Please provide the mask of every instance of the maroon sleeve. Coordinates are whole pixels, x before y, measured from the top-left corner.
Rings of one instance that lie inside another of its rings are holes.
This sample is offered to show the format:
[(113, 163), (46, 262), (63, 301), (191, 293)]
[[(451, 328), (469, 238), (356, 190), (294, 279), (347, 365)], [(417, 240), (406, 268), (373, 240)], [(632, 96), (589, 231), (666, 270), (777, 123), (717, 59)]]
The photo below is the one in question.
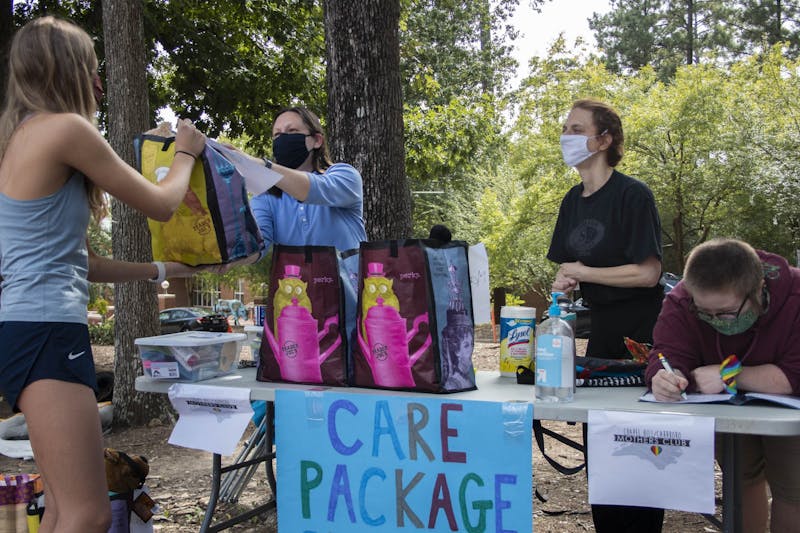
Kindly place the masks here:
[(703, 364), (700, 354), (703, 350), (695, 320), (689, 309), (689, 297), (680, 282), (665, 298), (653, 332), (653, 347), (650, 354), (645, 374), (646, 383), (649, 388), (653, 377), (662, 367), (657, 354), (663, 353), (674, 370), (680, 370), (690, 381), (689, 390), (694, 387), (690, 374), (692, 370)]
[(800, 395), (800, 297), (795, 295), (787, 301), (779, 321), (780, 321), (780, 327), (776, 328), (776, 335), (785, 332), (786, 336), (786, 340), (781, 345), (779, 349), (778, 359), (774, 364), (784, 372), (792, 388), (792, 394), (796, 395)]

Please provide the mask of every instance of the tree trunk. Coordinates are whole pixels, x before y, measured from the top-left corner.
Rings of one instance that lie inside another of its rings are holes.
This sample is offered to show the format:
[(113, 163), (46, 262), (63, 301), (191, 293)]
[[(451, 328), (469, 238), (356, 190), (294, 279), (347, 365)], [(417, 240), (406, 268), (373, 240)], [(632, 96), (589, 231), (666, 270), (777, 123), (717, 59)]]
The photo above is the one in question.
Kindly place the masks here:
[(482, 91), (484, 94), (493, 95), (495, 90), (492, 72), (492, 57), (494, 50), (492, 39), (492, 27), (491, 6), (489, 0), (481, 0), (480, 4), (480, 39), (481, 55), (483, 62), (481, 81)]
[(405, 174), (404, 157), (403, 105), (401, 84), (398, 28), (400, 11), (399, 0), (366, 0), (358, 2), (347, 0), (326, 0), (324, 4), (328, 101), (328, 130), (332, 159), (350, 163), (360, 171), (364, 179), (364, 214), (368, 239), (405, 238), (411, 234), (411, 203), (409, 187)]
[(696, 33), (695, 24), (695, 9), (693, 0), (686, 0), (686, 7), (687, 12), (686, 17), (686, 47), (685, 51), (686, 55), (686, 64), (690, 65), (694, 63), (694, 42)]
[[(148, 96), (146, 78), (146, 60), (143, 27), (142, 3), (137, 0), (117, 0), (103, 2), (103, 18), (107, 82), (108, 114), (108, 135), (111, 146), (129, 164), (134, 165), (133, 136), (148, 129)], [(116, 283), (115, 290), (115, 386), (113, 399), (115, 422), (125, 425), (141, 425), (155, 418), (170, 419), (172, 415), (166, 396), (136, 393), (134, 386), (135, 378), (141, 374), (141, 365), (134, 343), (134, 338), (158, 335), (156, 287), (148, 282)], [(153, 260), (146, 217), (115, 199), (112, 204), (112, 248), (115, 259), (140, 262)]]
[(7, 75), (8, 49), (15, 30), (13, 19), (13, 4), (12, 0), (0, 0), (0, 102), (4, 102), (7, 83)]

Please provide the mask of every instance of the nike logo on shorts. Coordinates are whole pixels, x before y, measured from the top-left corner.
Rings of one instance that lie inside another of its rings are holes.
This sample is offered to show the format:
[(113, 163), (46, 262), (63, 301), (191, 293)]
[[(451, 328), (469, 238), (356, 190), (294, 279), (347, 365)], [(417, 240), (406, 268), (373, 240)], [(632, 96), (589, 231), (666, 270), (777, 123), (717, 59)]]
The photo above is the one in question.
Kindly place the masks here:
[(85, 352), (85, 350), (78, 353), (71, 353), (71, 351), (68, 355), (68, 359), (71, 360), (77, 359), (78, 357), (82, 356)]

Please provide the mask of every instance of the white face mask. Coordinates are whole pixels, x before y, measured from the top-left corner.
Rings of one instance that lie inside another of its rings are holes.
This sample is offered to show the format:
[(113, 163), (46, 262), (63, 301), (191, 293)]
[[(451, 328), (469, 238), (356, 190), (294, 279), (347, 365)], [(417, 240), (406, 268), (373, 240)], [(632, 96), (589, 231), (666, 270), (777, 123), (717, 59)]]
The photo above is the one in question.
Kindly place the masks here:
[(560, 141), (563, 159), (566, 164), (571, 167), (575, 167), (587, 159), (595, 153), (588, 149), (588, 142), (591, 137), (583, 135), (567, 135), (565, 134), (560, 136)]

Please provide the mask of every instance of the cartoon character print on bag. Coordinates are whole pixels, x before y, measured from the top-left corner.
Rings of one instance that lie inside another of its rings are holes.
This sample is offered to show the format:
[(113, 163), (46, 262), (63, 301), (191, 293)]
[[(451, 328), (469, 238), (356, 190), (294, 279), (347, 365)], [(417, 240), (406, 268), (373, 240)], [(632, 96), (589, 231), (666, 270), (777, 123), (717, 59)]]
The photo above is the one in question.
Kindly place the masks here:
[[(273, 301), (273, 331), (277, 332), (277, 321), (284, 307), (289, 306), (293, 304), (293, 300), (297, 301), (297, 305), (306, 308), (311, 314), (313, 310), (311, 302), (306, 291), (307, 287), (307, 283), (302, 281), (299, 277), (299, 267), (292, 265), (286, 265), (287, 273), (283, 278), (278, 280), (278, 288), (275, 293)], [(290, 268), (293, 267), (297, 269), (297, 275), (292, 275), (288, 272), (294, 271)]]
[(399, 301), (393, 290), (393, 284), (394, 280), (389, 279), (380, 275), (374, 275), (370, 272), (370, 277), (364, 278), (364, 287), (362, 292), (362, 337), (367, 338), (366, 328), (363, 321), (367, 316), (368, 310), (378, 304), (378, 298), (382, 298), (382, 305), (396, 309), (399, 313), (400, 309)]

